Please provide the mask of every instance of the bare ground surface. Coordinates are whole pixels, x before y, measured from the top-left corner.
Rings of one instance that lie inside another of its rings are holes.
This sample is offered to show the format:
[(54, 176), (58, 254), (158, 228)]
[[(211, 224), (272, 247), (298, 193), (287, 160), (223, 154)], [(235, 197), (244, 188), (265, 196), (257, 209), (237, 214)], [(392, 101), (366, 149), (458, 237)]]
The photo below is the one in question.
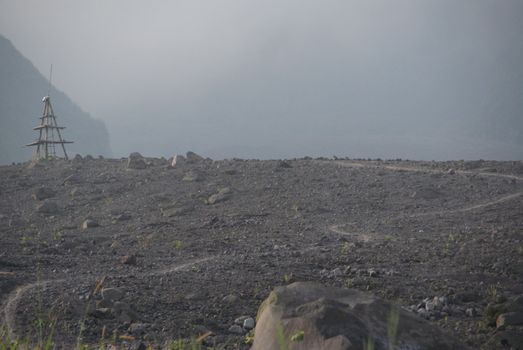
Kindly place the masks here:
[[(119, 287), (125, 291), (123, 302), (130, 305), (146, 332), (132, 335), (149, 343), (164, 344), (166, 340), (196, 336), (209, 330), (214, 333), (206, 341), (227, 348), (244, 348), (243, 336), (229, 333), (229, 328), (240, 315), (255, 316), (259, 304), (275, 286), (295, 281), (311, 281), (369, 291), (408, 308), (434, 296), (447, 296), (450, 307), (443, 313), (430, 313), (426, 317), (477, 349), (497, 331), (484, 321), (486, 304), (499, 297), (513, 298), (523, 293), (523, 162), (433, 162), (302, 159), (283, 161), (230, 160), (206, 161), (169, 168), (166, 163), (154, 158), (146, 169), (126, 169), (126, 160), (56, 161), (33, 167), (27, 164), (0, 167), (0, 295), (3, 324), (12, 337), (37, 337), (37, 320), (52, 321), (57, 343), (67, 349), (80, 338), (85, 343), (98, 343), (104, 328), (108, 335), (129, 335), (129, 322), (113, 316), (89, 313), (89, 305), (100, 296), (91, 293), (101, 279), (104, 287)], [(226, 187), (231, 190), (222, 201), (208, 205), (208, 198)], [(37, 207), (45, 202), (57, 203), (57, 212), (39, 213)], [(31, 198), (40, 186), (52, 190), (45, 201)], [(100, 225), (82, 230), (82, 222), (90, 217)], [(122, 256), (135, 255), (137, 264), (122, 264)]]

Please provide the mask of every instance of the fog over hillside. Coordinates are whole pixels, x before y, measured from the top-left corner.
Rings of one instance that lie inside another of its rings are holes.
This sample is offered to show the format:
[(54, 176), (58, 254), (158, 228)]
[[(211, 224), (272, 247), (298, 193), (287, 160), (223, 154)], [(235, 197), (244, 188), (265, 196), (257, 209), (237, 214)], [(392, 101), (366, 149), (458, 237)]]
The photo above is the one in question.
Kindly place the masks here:
[[(39, 124), (43, 108), (42, 97), (49, 92), (58, 124), (67, 128), (61, 132), (65, 140), (73, 141), (75, 143), (65, 145), (70, 157), (76, 155), (74, 153), (111, 156), (107, 129), (102, 121), (94, 119), (87, 113), (79, 108), (67, 95), (53, 87), (49, 87), (49, 82), (28, 60), (19, 53), (9, 40), (0, 35), (0, 164), (22, 161), (31, 159), (34, 148), (24, 147), (38, 138), (38, 132), (32, 129)], [(60, 149), (57, 155), (64, 156)]]
[(231, 157), (266, 158), (330, 155), (361, 157), (432, 159), (523, 159), (523, 1), (516, 0), (330, 1), (232, 1), (105, 1), (71, 2), (63, 0), (0, 1), (0, 31), (42, 72), (47, 72), (51, 63), (55, 66), (55, 83), (85, 110), (104, 120), (110, 132), (112, 147), (117, 157), (137, 150), (146, 155), (165, 156), (190, 150), (215, 158)]

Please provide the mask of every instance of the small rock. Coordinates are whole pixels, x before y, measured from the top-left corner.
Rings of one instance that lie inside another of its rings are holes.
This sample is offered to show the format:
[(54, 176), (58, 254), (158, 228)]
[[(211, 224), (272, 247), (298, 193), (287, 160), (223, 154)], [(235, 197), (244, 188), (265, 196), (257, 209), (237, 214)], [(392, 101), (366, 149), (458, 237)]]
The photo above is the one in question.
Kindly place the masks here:
[(137, 259), (135, 255), (125, 255), (121, 260), (123, 264), (130, 265), (136, 265), (137, 263)]
[(472, 318), (473, 317), (476, 315), (475, 309), (473, 308), (467, 308), (465, 311), (465, 313), (467, 316)]
[(238, 334), (240, 335), (244, 333), (244, 330), (241, 326), (237, 325), (232, 325), (228, 330), (229, 332), (234, 334)]
[(90, 228), (98, 227), (100, 225), (95, 220), (91, 219), (86, 219), (82, 224), (82, 229), (85, 229), (83, 230)]
[(198, 182), (202, 180), (203, 178), (203, 177), (200, 172), (194, 170), (190, 170), (192, 171), (187, 172), (182, 179), (182, 181), (191, 182)]
[(130, 220), (132, 218), (131, 215), (124, 213), (120, 214), (118, 214), (114, 216), (113, 217), (114, 220), (119, 222), (124, 221)]
[(139, 336), (145, 333), (147, 326), (146, 324), (142, 323), (132, 323), (129, 328), (129, 332), (134, 335)]
[(376, 277), (378, 276), (378, 272), (375, 269), (371, 268), (367, 270), (369, 277)]
[(233, 294), (230, 294), (226, 296), (222, 299), (223, 302), (231, 304), (236, 302), (238, 299), (238, 297), (237, 296)]
[(245, 319), (243, 323), (243, 328), (247, 330), (250, 330), (255, 328), (255, 321), (252, 317), (248, 317), (250, 318)]
[(440, 309), (444, 306), (448, 304), (448, 300), (446, 296), (445, 298), (444, 296), (442, 297), (434, 297), (433, 302), (436, 309)]
[(342, 275), (343, 275), (343, 273), (341, 269), (340, 268), (336, 268), (334, 269), (330, 272), (330, 276), (333, 277), (338, 277)]
[(137, 152), (134, 152), (129, 155), (127, 164), (127, 168), (130, 169), (145, 169), (147, 166), (146, 162), (144, 158), (141, 154)]
[(58, 205), (54, 202), (45, 201), (37, 206), (37, 212), (43, 214), (57, 214), (59, 211)]
[(203, 157), (191, 151), (188, 151), (186, 154), (186, 159), (188, 163), (195, 163), (203, 161), (204, 159)]
[(230, 190), (227, 186), (226, 188), (219, 189), (218, 193), (211, 195), (207, 201), (208, 204), (215, 204), (224, 201), (228, 199), (231, 191)]
[(454, 175), (455, 174), (455, 170), (451, 168), (452, 169), (450, 169), (446, 172), (450, 175)]
[(185, 206), (179, 207), (175, 206), (173, 207), (161, 208), (160, 210), (163, 216), (168, 217), (180, 216), (192, 211), (194, 208), (191, 206)]
[(234, 324), (238, 325), (243, 326), (245, 320), (251, 317), (249, 316), (244, 315), (239, 317), (234, 320)]
[(435, 308), (435, 303), (432, 301), (429, 300), (425, 302), (425, 307), (426, 311), (430, 312), (434, 310)]

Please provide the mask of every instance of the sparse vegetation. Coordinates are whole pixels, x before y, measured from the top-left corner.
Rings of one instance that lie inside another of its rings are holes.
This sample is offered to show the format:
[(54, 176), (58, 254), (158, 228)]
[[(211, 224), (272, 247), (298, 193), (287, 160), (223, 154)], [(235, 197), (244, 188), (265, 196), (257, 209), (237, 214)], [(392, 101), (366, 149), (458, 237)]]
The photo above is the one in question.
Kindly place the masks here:
[[(170, 168), (153, 159), (144, 169), (126, 170), (124, 160), (84, 160), (48, 165), (30, 170), (24, 166), (2, 167), (0, 190), (11, 198), (0, 196), (0, 220), (2, 225), (0, 257), (0, 277), (7, 280), (3, 298), (12, 298), (17, 291), (9, 286), (24, 287), (45, 279), (45, 287), (40, 291), (33, 287), (18, 296), (13, 308), (16, 332), (23, 336), (30, 334), (35, 346), (43, 347), (52, 342), (103, 347), (122, 343), (120, 336), (133, 336), (128, 321), (121, 321), (116, 314), (93, 312), (104, 307), (95, 304), (87, 315), (82, 316), (93, 277), (107, 275), (108, 286), (125, 289), (125, 300), (138, 314), (140, 323), (155, 323), (145, 327), (148, 342), (167, 343), (170, 331), (177, 332), (185, 347), (190, 347), (191, 326), (208, 327), (217, 332), (218, 347), (229, 341), (236, 344), (253, 341), (249, 335), (227, 331), (238, 316), (254, 316), (260, 303), (275, 286), (307, 280), (362, 290), (367, 289), (378, 295), (401, 300), (403, 308), (436, 296), (447, 297), (461, 309), (434, 316), (437, 322), (474, 345), (478, 344), (475, 323), (479, 317), (467, 317), (465, 310), (469, 307), (480, 312), (482, 305), (500, 300), (500, 294), (508, 294), (511, 285), (520, 281), (518, 262), (523, 250), (516, 232), (520, 207), (513, 192), (521, 186), (519, 181), (514, 185), (492, 174), (486, 182), (480, 175), (447, 176), (439, 163), (430, 163), (430, 172), (388, 170), (389, 161), (379, 165), (359, 162), (357, 168), (325, 160), (291, 160), (285, 171), (274, 171), (276, 163), (267, 161), (222, 161), (187, 164), (182, 169)], [(36, 187), (32, 178), (35, 171), (56, 194), (48, 201), (56, 201), (61, 211), (51, 215), (37, 212), (35, 208), (42, 202), (30, 196)], [(186, 205), (190, 210), (167, 216), (162, 214), (152, 194), (160, 193), (166, 202)], [(468, 291), (467, 277), (482, 274), (484, 282), (469, 301), (461, 301), (460, 296)], [(203, 206), (198, 199), (211, 197), (224, 184), (231, 189), (227, 199), (214, 205)], [(391, 345), (400, 336), (392, 309), (387, 321)], [(185, 173), (193, 168), (202, 169), (202, 181), (181, 181)], [(89, 216), (103, 224), (96, 228), (83, 230), (80, 225)], [(65, 307), (51, 317), (49, 309), (58, 296)], [(387, 186), (373, 186), (378, 171), (387, 175)], [(424, 163), (410, 162), (396, 166), (429, 169)], [(222, 169), (235, 167), (242, 176), (226, 176)], [(427, 190), (428, 200), (422, 197), (423, 188), (438, 188), (437, 194)], [(72, 184), (61, 178), (78, 171)], [(123, 256), (136, 256), (134, 264), (125, 264)], [(214, 259), (204, 263), (190, 263), (208, 257)], [(100, 194), (110, 194), (111, 200), (101, 200)], [(72, 199), (69, 194), (74, 187), (79, 193)], [(286, 344), (299, 339), (287, 336)], [(99, 295), (89, 301), (101, 301)], [(418, 197), (408, 195), (416, 190)]]

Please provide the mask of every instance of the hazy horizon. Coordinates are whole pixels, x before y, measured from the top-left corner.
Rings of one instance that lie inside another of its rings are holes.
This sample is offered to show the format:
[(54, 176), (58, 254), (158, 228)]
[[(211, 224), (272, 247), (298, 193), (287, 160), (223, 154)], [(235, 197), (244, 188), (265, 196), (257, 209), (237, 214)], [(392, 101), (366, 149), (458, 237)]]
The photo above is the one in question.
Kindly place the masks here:
[(53, 84), (94, 117), (105, 122), (109, 131), (114, 156), (125, 156), (134, 151), (150, 156), (169, 156), (191, 150), (213, 158), (287, 158), (307, 156), (323, 156), (426, 159), (523, 159), (523, 1), (466, 0), (458, 2), (446, 0), (400, 1), (231, 1), (111, 1), (71, 2), (63, 0), (0, 1), (0, 32), (46, 76), (53, 63)]

